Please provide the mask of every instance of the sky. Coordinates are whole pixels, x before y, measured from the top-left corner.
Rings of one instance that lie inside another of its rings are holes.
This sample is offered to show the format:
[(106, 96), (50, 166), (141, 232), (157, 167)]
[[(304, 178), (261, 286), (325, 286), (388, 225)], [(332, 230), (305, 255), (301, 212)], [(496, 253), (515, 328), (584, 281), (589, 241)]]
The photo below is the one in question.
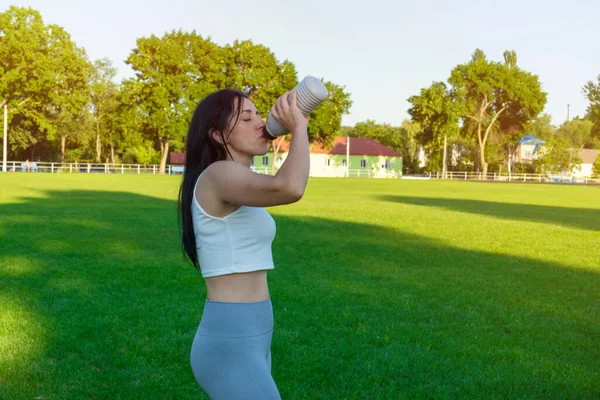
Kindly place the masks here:
[(548, 99), (544, 112), (551, 115), (553, 124), (560, 125), (567, 119), (567, 108), (570, 104), (569, 118), (584, 115), (589, 104), (581, 89), (589, 80), (597, 83), (600, 73), (600, 25), (597, 21), (600, 10), (600, 0), (543, 1), (533, 0), (476, 1), (406, 0), (387, 1), (379, 0), (306, 0), (296, 1), (274, 0), (172, 0), (166, 1), (144, 0), (47, 0), (2, 1), (1, 12), (11, 5), (30, 7), (40, 12), (46, 24), (56, 24), (65, 28), (77, 45), (85, 49), (91, 60), (108, 57), (119, 70), (119, 79), (133, 77), (133, 72), (124, 62), (140, 37), (160, 36), (173, 30), (194, 31), (220, 45), (229, 44), (236, 40), (249, 40), (268, 47), (281, 62), (286, 59), (295, 64), (299, 80), (308, 75), (313, 75), (344, 87), (353, 102), (349, 115), (344, 116), (342, 124), (351, 126), (367, 119), (399, 126), (407, 117), (410, 105), (407, 99), (435, 81), (446, 81), (455, 65), (468, 62), (476, 47), (482, 49), (490, 60), (503, 61), (504, 50), (516, 50), (519, 67), (538, 76)]

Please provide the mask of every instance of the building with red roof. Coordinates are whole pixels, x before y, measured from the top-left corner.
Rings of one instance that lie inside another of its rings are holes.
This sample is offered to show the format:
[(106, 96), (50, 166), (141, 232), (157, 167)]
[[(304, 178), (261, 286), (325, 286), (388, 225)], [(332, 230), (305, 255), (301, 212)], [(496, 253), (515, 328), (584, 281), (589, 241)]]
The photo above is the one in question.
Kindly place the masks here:
[[(337, 137), (331, 146), (326, 148), (318, 143), (311, 145), (311, 155), (310, 176), (333, 177), (370, 177), (393, 178), (402, 177), (402, 155), (372, 139), (347, 137)], [(253, 157), (252, 170), (263, 173), (274, 173), (283, 163), (289, 151), (289, 143), (283, 140), (276, 155), (273, 151), (261, 156)], [(183, 165), (185, 161), (185, 153), (170, 152), (170, 161), (171, 165)], [(277, 139), (272, 143), (275, 148), (281, 139)]]

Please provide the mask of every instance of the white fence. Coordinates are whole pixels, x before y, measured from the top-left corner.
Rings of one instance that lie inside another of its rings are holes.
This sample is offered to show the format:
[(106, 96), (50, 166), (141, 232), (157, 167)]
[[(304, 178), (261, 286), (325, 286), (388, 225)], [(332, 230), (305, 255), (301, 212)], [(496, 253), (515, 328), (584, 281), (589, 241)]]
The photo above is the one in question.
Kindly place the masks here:
[[(117, 174), (159, 174), (159, 165), (153, 164), (118, 164), (96, 163), (65, 163), (41, 162), (29, 162), (28, 168), (23, 161), (7, 161), (7, 172), (35, 172), (58, 173), (94, 173)], [(483, 174), (476, 172), (449, 171), (444, 178), (441, 172), (415, 175), (403, 175), (402, 179), (432, 179), (492, 181), (542, 183), (600, 183), (600, 177), (591, 178), (544, 174), (513, 174), (509, 175), (494, 173)], [(383, 176), (380, 171), (375, 171), (367, 169), (349, 169), (349, 178), (399, 178), (393, 170)], [(184, 166), (166, 165), (165, 174), (183, 174)], [(271, 174), (271, 166), (251, 166), (252, 171), (264, 174)]]
[[(600, 183), (600, 178), (574, 177), (563, 175), (541, 174), (513, 174), (509, 175), (494, 173), (489, 173), (485, 175), (477, 172), (454, 172), (450, 171), (446, 173), (446, 179), (451, 180), (479, 180), (498, 181), (513, 182), (564, 183)], [(444, 179), (444, 178), (441, 172), (426, 174), (431, 179)]]
[[(350, 178), (399, 178), (395, 171), (391, 170), (385, 170), (355, 169), (351, 169), (347, 172)], [(346, 173), (345, 169), (332, 169), (329, 174), (325, 170), (311, 171), (310, 176), (313, 177), (346, 177)], [(269, 166), (251, 166), (252, 171), (263, 174), (271, 174), (272, 168)]]
[[(7, 172), (35, 172), (58, 173), (95, 173), (118, 174), (159, 174), (159, 165), (125, 164), (89, 163), (65, 163), (41, 162), (29, 162), (28, 168), (24, 162), (20, 161), (7, 161)], [(165, 169), (165, 173), (170, 174), (183, 173), (183, 167), (177, 166), (167, 165)]]
[[(29, 167), (26, 167), (25, 162), (19, 161), (7, 161), (7, 171), (12, 172), (35, 172), (58, 173), (95, 173), (118, 174), (159, 174), (159, 165), (125, 164), (85, 163), (65, 163), (41, 162), (29, 162)], [(380, 177), (397, 178), (395, 172), (391, 171), (383, 176), (381, 172), (365, 169), (349, 169), (349, 177), (368, 178)], [(165, 174), (181, 174), (184, 170), (184, 166), (170, 165), (166, 165), (165, 170)], [(251, 169), (257, 173), (270, 174), (272, 170), (270, 166), (252, 166)], [(322, 176), (320, 175), (310, 174), (313, 176)]]

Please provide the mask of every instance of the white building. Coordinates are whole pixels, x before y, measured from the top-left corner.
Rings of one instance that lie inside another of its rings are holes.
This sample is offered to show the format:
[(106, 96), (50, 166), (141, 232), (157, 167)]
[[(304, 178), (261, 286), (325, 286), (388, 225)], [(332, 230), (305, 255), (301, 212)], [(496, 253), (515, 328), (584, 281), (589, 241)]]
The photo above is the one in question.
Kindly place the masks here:
[(572, 174), (576, 178), (590, 178), (593, 174), (593, 165), (598, 156), (600, 152), (598, 150), (588, 149), (581, 149), (578, 154), (582, 161), (582, 163), (575, 167)]

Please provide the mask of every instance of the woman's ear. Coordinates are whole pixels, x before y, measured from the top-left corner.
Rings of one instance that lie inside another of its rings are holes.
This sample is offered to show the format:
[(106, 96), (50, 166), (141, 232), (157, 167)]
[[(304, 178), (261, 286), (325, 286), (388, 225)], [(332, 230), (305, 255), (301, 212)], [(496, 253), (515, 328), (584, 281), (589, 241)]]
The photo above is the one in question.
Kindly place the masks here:
[(223, 145), (225, 145), (225, 143), (224, 138), (221, 132), (216, 129), (212, 128), (211, 130), (210, 128), (209, 134), (214, 140)]

